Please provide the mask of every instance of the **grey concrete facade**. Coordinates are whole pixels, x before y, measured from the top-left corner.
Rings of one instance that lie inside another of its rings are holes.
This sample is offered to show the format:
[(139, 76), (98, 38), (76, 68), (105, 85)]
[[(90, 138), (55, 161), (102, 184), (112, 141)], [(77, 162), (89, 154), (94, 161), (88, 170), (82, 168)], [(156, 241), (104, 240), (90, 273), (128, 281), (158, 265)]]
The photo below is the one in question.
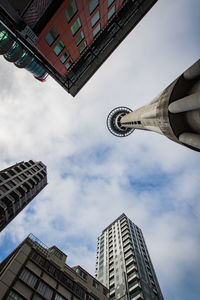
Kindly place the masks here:
[(36, 195), (47, 185), (47, 170), (45, 165), (41, 162), (35, 162), (31, 160), (27, 162), (21, 162), (14, 165), (1, 171), (0, 172), (0, 231), (4, 229), (7, 224), (24, 208), (25, 208), (27, 204), (31, 202)]
[(110, 289), (110, 300), (116, 300), (118, 299), (123, 300), (136, 299), (155, 300), (163, 300), (163, 298), (155, 272), (145, 242), (142, 232), (125, 214), (123, 214), (106, 228), (98, 238), (96, 268), (96, 278)]
[(112, 117), (108, 118), (108, 126), (113, 134), (118, 135), (116, 130), (121, 131), (121, 136), (126, 135), (126, 130), (135, 129), (139, 129), (153, 131), (161, 134), (178, 143), (200, 152), (200, 60), (199, 60), (175, 80), (154, 99), (146, 105), (130, 113), (122, 113), (119, 107), (119, 114)]
[(108, 289), (95, 279), (89, 273), (79, 266), (72, 268), (65, 263), (67, 256), (55, 246), (49, 248), (31, 234), (0, 264), (0, 299), (13, 300), (13, 299), (22, 300), (87, 300), (108, 300)]

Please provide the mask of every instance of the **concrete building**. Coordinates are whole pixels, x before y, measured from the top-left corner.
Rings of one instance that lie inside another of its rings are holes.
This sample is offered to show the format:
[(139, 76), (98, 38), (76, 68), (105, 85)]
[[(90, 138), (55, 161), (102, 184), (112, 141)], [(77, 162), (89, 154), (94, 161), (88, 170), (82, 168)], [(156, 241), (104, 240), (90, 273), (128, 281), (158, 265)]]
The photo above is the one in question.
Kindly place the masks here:
[(111, 133), (120, 137), (126, 136), (133, 132), (136, 129), (148, 130), (156, 132), (166, 136), (173, 141), (197, 151), (200, 151), (200, 60), (199, 60), (194, 64), (175, 80), (155, 98), (148, 104), (132, 112), (129, 108), (123, 107), (119, 107), (111, 111), (107, 119), (107, 126)]
[(21, 162), (14, 165), (1, 171), (0, 172), (0, 231), (2, 231), (5, 227), (22, 209), (26, 207), (27, 204), (31, 202), (36, 195), (47, 185), (47, 173), (46, 166), (41, 162), (34, 162), (31, 160), (27, 162)]
[(127, 300), (132, 299), (159, 300), (163, 300), (163, 298), (155, 272), (145, 242), (142, 232), (125, 214), (121, 214), (114, 222), (104, 229), (98, 239), (96, 267), (96, 278), (110, 289), (110, 300), (119, 299)]
[(66, 258), (67, 256), (55, 246), (49, 248), (31, 234), (0, 264), (0, 299), (15, 300), (68, 300), (106, 300), (110, 298), (106, 297), (109, 293), (108, 289), (95, 279), (89, 273), (79, 266), (72, 268), (65, 264)]
[[(78, 92), (127, 35), (141, 20), (145, 15), (158, 0), (55, 0), (23, 0), (19, 1), (13, 0), (2, 0), (0, 4), (0, 20), (4, 27), (3, 31), (8, 30), (14, 37), (13, 42), (19, 42), (20, 47), (25, 46), (28, 48), (23, 50), (29, 53), (34, 60), (45, 72), (40, 76), (35, 77), (45, 79), (48, 72), (58, 83), (72, 95), (75, 96)], [(11, 40), (7, 51), (12, 51), (13, 46)], [(20, 60), (20, 55), (15, 58)], [(0, 54), (5, 54), (1, 50)], [(16, 61), (13, 57), (11, 61)]]

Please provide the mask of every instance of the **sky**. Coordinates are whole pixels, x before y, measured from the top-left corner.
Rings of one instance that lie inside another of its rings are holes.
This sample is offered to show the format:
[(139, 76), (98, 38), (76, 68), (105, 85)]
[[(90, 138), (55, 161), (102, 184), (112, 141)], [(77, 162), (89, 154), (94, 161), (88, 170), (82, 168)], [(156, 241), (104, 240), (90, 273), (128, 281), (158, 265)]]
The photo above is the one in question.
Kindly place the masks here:
[(78, 264), (94, 275), (97, 238), (105, 228), (120, 215), (124, 213), (141, 228), (165, 299), (170, 300), (200, 300), (200, 211), (199, 170), (200, 158), (199, 153), (177, 144), (157, 133), (136, 130), (127, 138), (118, 138), (111, 135), (106, 127), (106, 119), (109, 112), (117, 106), (127, 106), (134, 110), (150, 101), (199, 58), (200, 0), (159, 0), (150, 11), (74, 98), (63, 90), (50, 76), (45, 83), (40, 83), (24, 70), (17, 69), (13, 64), (0, 57), (0, 82), (1, 86), (0, 109), (0, 170), (23, 160), (42, 161), (48, 168), (48, 186), (0, 233), (0, 262), (31, 232), (48, 246), (55, 245), (68, 255), (67, 262), (70, 266)]

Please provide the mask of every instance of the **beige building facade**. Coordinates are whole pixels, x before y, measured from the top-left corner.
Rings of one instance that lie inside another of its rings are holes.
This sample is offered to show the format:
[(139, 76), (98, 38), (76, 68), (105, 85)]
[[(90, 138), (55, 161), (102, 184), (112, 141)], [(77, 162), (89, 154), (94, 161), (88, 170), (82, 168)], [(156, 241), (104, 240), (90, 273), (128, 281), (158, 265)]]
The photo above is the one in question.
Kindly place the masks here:
[(72, 268), (65, 263), (67, 256), (55, 246), (48, 248), (44, 244), (31, 234), (0, 264), (0, 299), (11, 300), (84, 300), (104, 300), (108, 299), (109, 290), (96, 279), (89, 274), (89, 273), (79, 266)]

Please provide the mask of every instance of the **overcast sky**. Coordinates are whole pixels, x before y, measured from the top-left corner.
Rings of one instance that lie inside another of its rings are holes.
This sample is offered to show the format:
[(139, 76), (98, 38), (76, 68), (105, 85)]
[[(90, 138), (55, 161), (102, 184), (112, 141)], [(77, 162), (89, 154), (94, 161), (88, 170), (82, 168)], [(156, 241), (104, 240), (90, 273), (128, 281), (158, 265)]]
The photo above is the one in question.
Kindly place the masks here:
[(0, 82), (1, 86), (0, 111), (0, 170), (17, 162), (31, 159), (45, 163), (48, 169), (48, 185), (32, 202), (28, 207), (15, 218), (0, 235), (0, 260), (4, 258), (31, 232), (48, 246), (55, 245), (68, 254), (68, 264), (72, 266), (79, 264), (94, 275), (97, 238), (108, 225), (123, 212), (142, 229), (165, 300), (200, 300), (200, 209), (199, 171), (200, 159), (199, 153), (186, 148), (156, 133), (143, 131), (136, 131), (127, 138), (116, 138), (109, 133), (106, 127), (106, 117), (113, 108), (123, 105), (135, 109), (150, 101), (187, 68), (199, 58), (200, 0), (159, 0), (158, 2), (96, 73), (74, 99), (49, 77), (45, 83), (40, 83), (24, 70), (20, 70), (1, 57)]

